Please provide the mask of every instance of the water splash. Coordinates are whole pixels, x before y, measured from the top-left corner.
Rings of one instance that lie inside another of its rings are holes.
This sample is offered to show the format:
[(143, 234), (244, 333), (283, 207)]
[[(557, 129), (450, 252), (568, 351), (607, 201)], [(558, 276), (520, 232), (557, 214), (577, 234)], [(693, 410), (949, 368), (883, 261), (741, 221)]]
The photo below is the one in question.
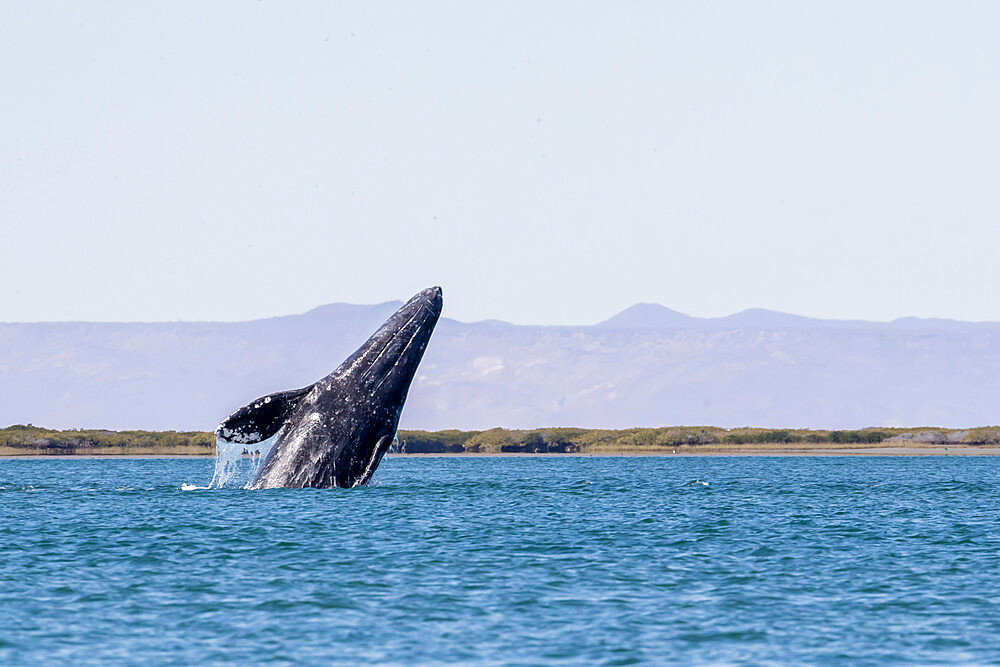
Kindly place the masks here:
[[(247, 488), (254, 479), (267, 456), (282, 433), (280, 429), (276, 434), (265, 440), (251, 444), (231, 442), (217, 438), (215, 466), (212, 478), (207, 487), (182, 482), (181, 490), (185, 491), (227, 488)], [(388, 451), (398, 451), (399, 447), (398, 435), (396, 435)], [(373, 473), (368, 485), (375, 485), (375, 474)]]
[(215, 468), (212, 479), (207, 488), (247, 488), (254, 479), (264, 460), (281, 434), (281, 430), (273, 436), (260, 442), (251, 444), (231, 442), (216, 438), (216, 457)]

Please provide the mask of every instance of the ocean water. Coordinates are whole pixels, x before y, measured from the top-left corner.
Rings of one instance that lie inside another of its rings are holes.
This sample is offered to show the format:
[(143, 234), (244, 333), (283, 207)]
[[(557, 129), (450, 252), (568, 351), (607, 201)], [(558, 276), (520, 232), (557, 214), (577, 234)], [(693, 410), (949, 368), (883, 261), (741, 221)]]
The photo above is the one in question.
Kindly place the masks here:
[(346, 490), (181, 490), (182, 483), (205, 485), (213, 474), (211, 460), (0, 460), (0, 664), (141, 662), (150, 664), (382, 662), (386, 663), (589, 664), (684, 663), (1000, 663), (1000, 459), (989, 457), (555, 457), (551, 458), (391, 458), (384, 461), (371, 487)]

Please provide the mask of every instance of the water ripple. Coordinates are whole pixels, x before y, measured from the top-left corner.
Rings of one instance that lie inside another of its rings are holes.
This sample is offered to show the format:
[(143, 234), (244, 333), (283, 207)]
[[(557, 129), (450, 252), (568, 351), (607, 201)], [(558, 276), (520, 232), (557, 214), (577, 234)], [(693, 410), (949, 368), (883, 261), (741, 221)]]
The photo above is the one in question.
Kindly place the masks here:
[(344, 662), (536, 664), (743, 663), (990, 663), (1000, 661), (1000, 616), (994, 612), (993, 592), (1000, 588), (1000, 459), (986, 458), (562, 458), (392, 459), (372, 487), (349, 490), (181, 490), (212, 478), (212, 461), (128, 460), (0, 461), (0, 663), (63, 663)]

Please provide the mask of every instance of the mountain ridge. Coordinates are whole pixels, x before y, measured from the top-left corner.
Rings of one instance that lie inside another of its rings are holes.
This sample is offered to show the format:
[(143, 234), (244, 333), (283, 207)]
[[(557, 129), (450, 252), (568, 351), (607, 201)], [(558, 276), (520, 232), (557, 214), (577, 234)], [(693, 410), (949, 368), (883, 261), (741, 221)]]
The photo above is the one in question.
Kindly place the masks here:
[[(433, 336), (402, 415), (400, 428), (427, 430), (543, 427), (622, 428), (701, 424), (724, 427), (829, 428), (843, 429), (921, 424), (956, 428), (1000, 423), (1000, 324), (905, 318), (888, 323), (811, 319), (759, 308), (721, 318), (695, 318), (660, 306), (648, 305), (595, 325), (560, 326), (520, 325), (489, 320), (472, 323), (443, 318)], [(239, 322), (87, 323), (0, 323), (0, 424), (32, 423), (52, 427), (211, 431), (221, 418), (260, 395), (309, 384), (333, 370), (381, 324), (399, 302), (369, 305), (330, 304), (299, 314)]]
[[(606, 319), (593, 324), (552, 325), (548, 324), (517, 324), (497, 318), (469, 321), (442, 317), (442, 320), (464, 325), (520, 327), (621, 328), (625, 329), (688, 328), (775, 328), (798, 327), (821, 328), (891, 327), (914, 328), (1000, 327), (1000, 321), (971, 321), (946, 318), (903, 316), (888, 321), (855, 319), (818, 318), (759, 307), (751, 307), (726, 316), (710, 317), (693, 316), (654, 302), (639, 302), (625, 308)], [(400, 299), (372, 304), (361, 304), (346, 302), (332, 302), (318, 305), (303, 312), (238, 320), (146, 320), (124, 321), (79, 320), (0, 321), (0, 325), (112, 324), (116, 325), (243, 324), (300, 318), (319, 319), (339, 319), (352, 316), (367, 318), (376, 314), (386, 318), (404, 304)]]
[(765, 328), (868, 328), (889, 327), (912, 328), (954, 328), (963, 326), (976, 327), (1000, 327), (1000, 322), (980, 321), (966, 321), (943, 318), (921, 318), (913, 316), (906, 316), (887, 321), (852, 319), (848, 320), (838, 319), (816, 318), (759, 307), (749, 308), (726, 316), (703, 318), (689, 315), (655, 303), (637, 303), (598, 323), (594, 326), (606, 328), (738, 328), (742, 327)]

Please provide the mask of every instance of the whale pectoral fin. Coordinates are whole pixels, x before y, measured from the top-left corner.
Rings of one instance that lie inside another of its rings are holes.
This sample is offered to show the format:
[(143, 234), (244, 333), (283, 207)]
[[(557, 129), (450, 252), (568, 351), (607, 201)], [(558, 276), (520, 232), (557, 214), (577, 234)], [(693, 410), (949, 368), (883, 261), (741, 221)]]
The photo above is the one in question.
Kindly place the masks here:
[(265, 440), (278, 432), (306, 394), (315, 386), (310, 385), (304, 388), (279, 392), (259, 398), (234, 412), (216, 428), (215, 434), (219, 439), (230, 442), (250, 444)]

